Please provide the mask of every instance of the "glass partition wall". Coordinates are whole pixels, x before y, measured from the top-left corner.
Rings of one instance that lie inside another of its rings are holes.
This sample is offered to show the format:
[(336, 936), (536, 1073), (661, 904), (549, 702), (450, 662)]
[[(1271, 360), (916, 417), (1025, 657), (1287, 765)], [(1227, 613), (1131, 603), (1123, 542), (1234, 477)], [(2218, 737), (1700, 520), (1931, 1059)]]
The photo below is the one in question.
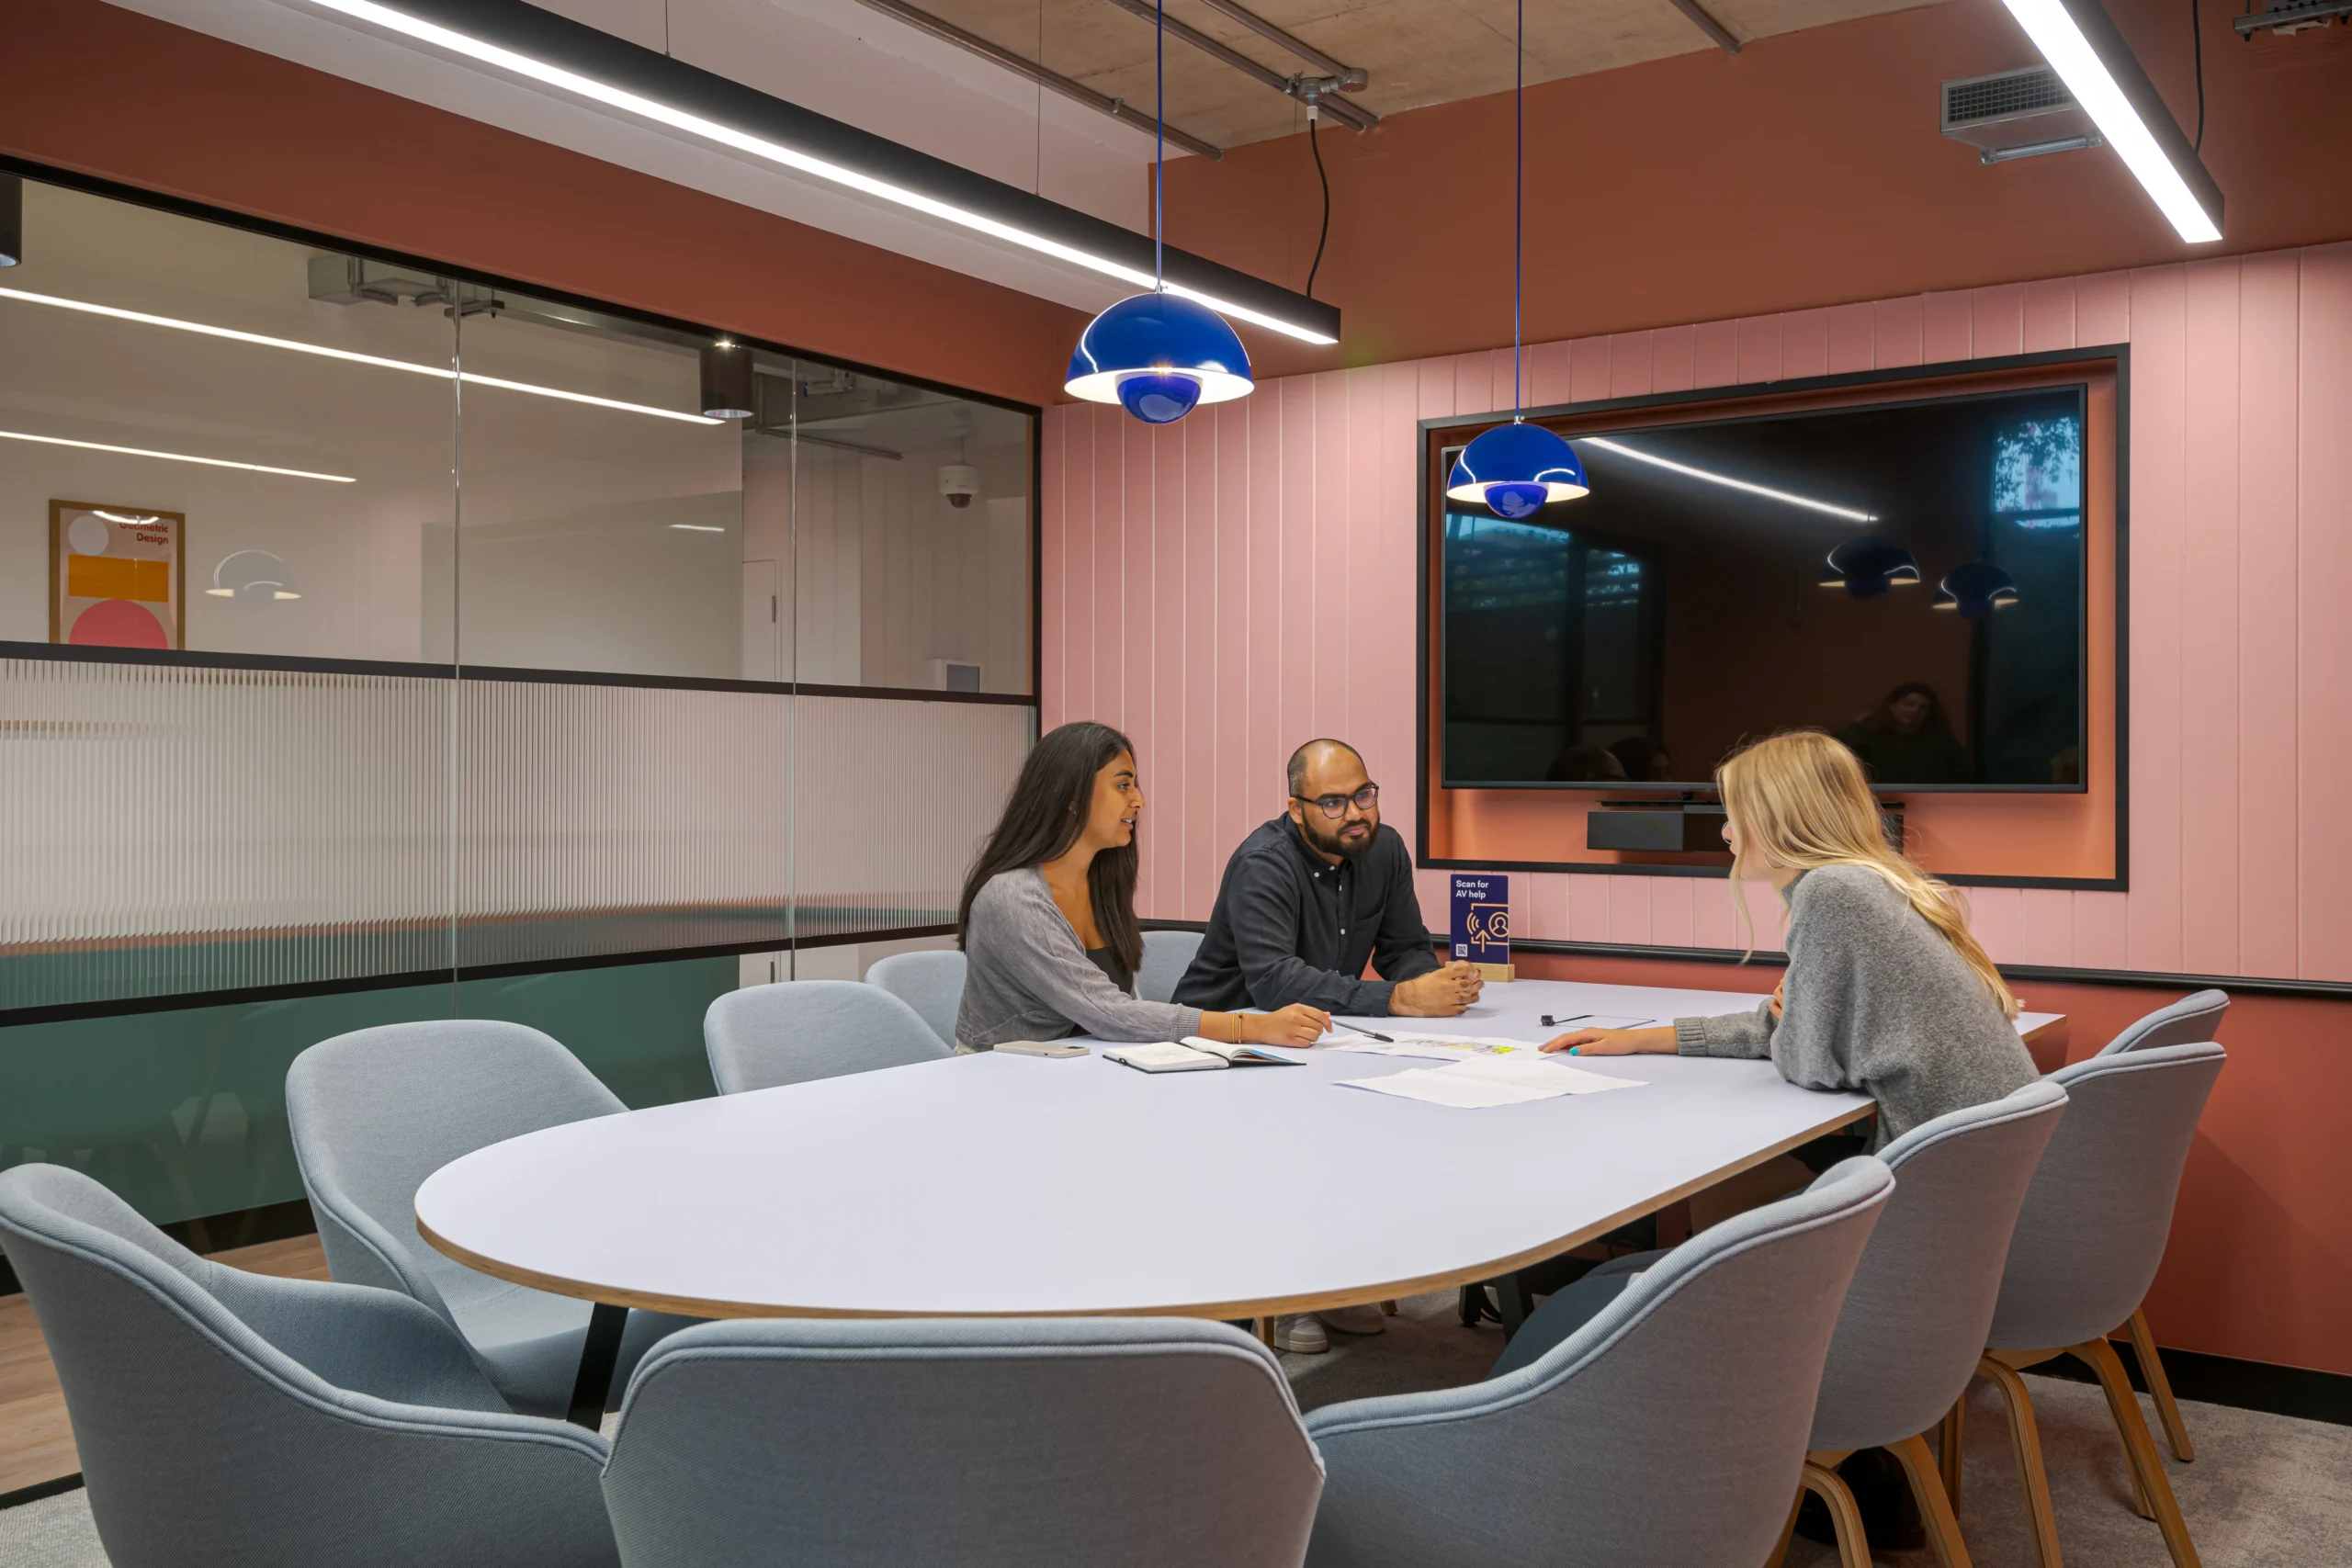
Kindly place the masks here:
[(750, 417), (713, 418), (699, 357), (717, 335), (26, 178), (24, 264), (0, 274), (0, 1165), (40, 1158), (85, 1168), (164, 1221), (260, 1210), (300, 1195), (283, 1134), (282, 1077), (293, 1053), (338, 1031), (416, 1017), (509, 1016), (555, 1032), (635, 1104), (706, 1092), (699, 1012), (755, 952), (784, 976), (826, 943), (933, 933), (951, 923), (959, 878), (1034, 736), (1034, 412), (752, 345)]

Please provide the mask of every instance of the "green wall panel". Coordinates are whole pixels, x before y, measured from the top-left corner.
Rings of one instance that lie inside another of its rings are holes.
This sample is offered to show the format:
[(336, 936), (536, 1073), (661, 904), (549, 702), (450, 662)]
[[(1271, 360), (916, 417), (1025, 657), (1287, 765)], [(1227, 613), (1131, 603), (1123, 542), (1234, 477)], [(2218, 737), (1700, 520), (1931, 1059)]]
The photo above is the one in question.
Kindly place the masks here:
[(565, 1043), (632, 1108), (712, 1094), (700, 1029), (705, 1009), (737, 983), (737, 960), (722, 956), (444, 984), (0, 1028), (0, 1168), (36, 1159), (73, 1167), (98, 1178), (157, 1224), (251, 1209), (303, 1196), (285, 1120), (284, 1077), (295, 1055), (321, 1039), (371, 1025), (456, 1016), (508, 1020), (540, 1029)]

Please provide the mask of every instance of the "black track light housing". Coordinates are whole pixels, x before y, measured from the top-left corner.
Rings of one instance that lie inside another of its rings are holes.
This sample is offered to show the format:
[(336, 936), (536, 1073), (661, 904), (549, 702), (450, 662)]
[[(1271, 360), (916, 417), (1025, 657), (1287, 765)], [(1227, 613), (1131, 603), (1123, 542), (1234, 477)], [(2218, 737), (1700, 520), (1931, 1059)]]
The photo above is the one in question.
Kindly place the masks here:
[(719, 419), (747, 419), (756, 417), (754, 375), (752, 351), (729, 340), (722, 339), (700, 349), (700, 409), (706, 417)]
[(23, 201), (21, 178), (12, 174), (0, 174), (0, 267), (19, 265), (23, 258)]

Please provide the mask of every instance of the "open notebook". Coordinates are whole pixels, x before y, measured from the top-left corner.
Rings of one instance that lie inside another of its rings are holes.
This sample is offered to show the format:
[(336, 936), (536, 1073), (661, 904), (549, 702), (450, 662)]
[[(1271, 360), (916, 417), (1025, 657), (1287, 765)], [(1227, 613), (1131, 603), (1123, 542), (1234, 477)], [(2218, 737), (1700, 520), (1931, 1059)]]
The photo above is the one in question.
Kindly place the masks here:
[(1102, 1053), (1105, 1058), (1147, 1073), (1158, 1073), (1223, 1069), (1230, 1066), (1297, 1066), (1298, 1062), (1250, 1045), (1216, 1042), (1193, 1035), (1182, 1043), (1165, 1042), (1107, 1049)]

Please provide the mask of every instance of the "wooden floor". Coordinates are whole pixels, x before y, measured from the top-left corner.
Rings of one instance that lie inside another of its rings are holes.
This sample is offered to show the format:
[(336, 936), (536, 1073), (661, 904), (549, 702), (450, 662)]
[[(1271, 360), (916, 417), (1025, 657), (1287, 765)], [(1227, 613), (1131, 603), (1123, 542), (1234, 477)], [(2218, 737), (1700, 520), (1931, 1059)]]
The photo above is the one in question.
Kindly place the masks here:
[[(74, 1474), (80, 1468), (63, 1400), (28, 1299), (21, 1294), (0, 1297), (0, 1495)], [(215, 1260), (260, 1273), (292, 1278), (324, 1280), (329, 1276), (316, 1235), (306, 1235), (214, 1254)]]

